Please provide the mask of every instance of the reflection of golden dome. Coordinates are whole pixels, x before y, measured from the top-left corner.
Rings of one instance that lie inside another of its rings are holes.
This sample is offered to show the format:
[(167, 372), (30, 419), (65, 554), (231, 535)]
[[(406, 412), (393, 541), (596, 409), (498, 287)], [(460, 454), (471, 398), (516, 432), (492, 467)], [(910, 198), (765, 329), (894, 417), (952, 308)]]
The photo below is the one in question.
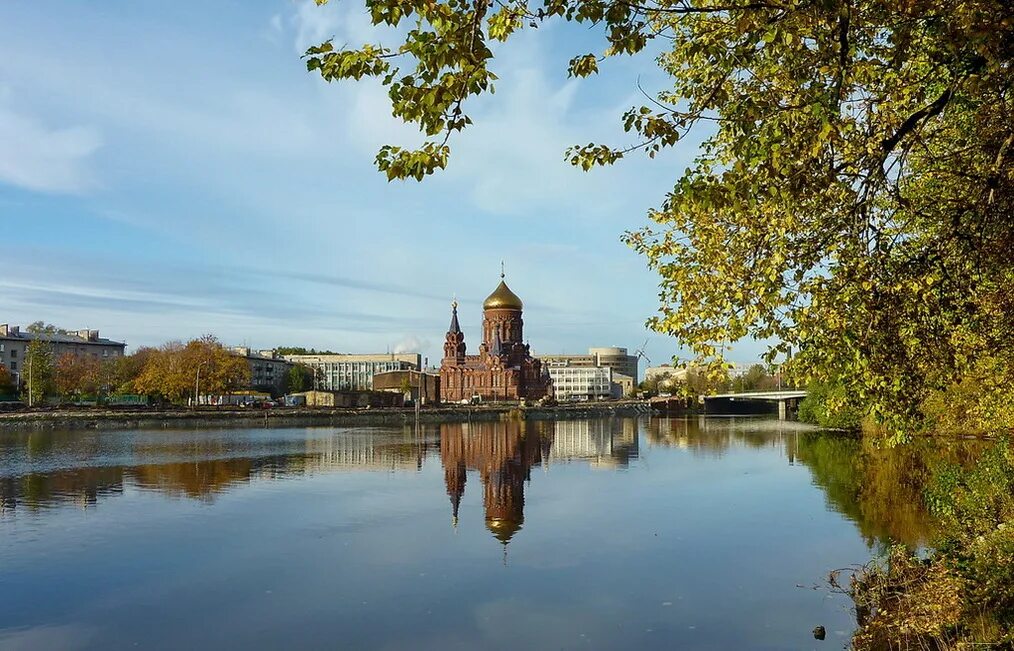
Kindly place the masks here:
[(509, 309), (520, 310), (524, 307), (520, 298), (510, 290), (502, 279), (500, 284), (486, 299), (483, 304), (483, 309)]
[(498, 518), (487, 518), (486, 523), (487, 527), (490, 531), (501, 543), (506, 544), (510, 541), (514, 534), (518, 532), (522, 527), (522, 523), (517, 521)]

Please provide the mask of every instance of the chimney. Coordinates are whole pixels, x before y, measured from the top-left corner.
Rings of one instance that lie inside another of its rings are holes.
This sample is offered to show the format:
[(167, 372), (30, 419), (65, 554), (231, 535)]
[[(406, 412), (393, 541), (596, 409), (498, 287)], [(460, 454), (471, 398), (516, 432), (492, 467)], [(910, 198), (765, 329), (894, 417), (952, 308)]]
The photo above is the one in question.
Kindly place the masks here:
[(4, 324), (0, 324), (0, 336), (8, 336), (9, 332), (9, 325), (5, 323)]
[(88, 330), (88, 340), (93, 342), (98, 340), (99, 338), (99, 331), (97, 330)]

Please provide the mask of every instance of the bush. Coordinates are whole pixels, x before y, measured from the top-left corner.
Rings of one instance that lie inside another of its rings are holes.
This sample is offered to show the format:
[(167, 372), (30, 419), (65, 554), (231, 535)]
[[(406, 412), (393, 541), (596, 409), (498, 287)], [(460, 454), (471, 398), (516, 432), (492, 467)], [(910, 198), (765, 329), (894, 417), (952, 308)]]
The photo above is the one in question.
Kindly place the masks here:
[(1014, 428), (1014, 396), (1010, 390), (1014, 382), (1014, 366), (995, 358), (983, 358), (978, 360), (974, 368), (959, 381), (931, 392), (921, 405), (925, 428), (933, 434), (962, 434), (979, 433)]
[(798, 417), (800, 421), (815, 424), (825, 428), (855, 430), (859, 428), (864, 416), (863, 410), (849, 400), (849, 395), (843, 386), (823, 383), (812, 383), (808, 388), (808, 396), (799, 404)]
[(1014, 451), (1009, 438), (1004, 437), (985, 452), (975, 466), (967, 470), (952, 466), (942, 468), (927, 494), (927, 501), (932, 513), (940, 519), (944, 535), (937, 547), (952, 560), (968, 581), (970, 602), (994, 614), (1001, 623), (1014, 626)]

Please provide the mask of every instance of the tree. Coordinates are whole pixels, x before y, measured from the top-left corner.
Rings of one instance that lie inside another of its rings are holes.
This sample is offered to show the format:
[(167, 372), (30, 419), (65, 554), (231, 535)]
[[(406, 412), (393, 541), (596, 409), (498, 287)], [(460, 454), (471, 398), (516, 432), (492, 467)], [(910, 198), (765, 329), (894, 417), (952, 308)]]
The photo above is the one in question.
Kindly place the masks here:
[(198, 389), (202, 395), (216, 395), (227, 394), (248, 386), (250, 381), (250, 371), (245, 359), (231, 353), (211, 334), (198, 339), (192, 340), (185, 345), (179, 342), (169, 342), (157, 350), (148, 352), (144, 367), (133, 383), (136, 390), (141, 393), (161, 396), (175, 403), (182, 403)]
[(51, 324), (46, 323), (40, 320), (32, 323), (26, 326), (26, 331), (35, 334), (67, 334), (67, 330)]
[(14, 378), (6, 366), (0, 363), (0, 394), (8, 394), (16, 392), (16, 388), (14, 386)]
[(184, 363), (183, 344), (177, 340), (165, 344), (148, 355), (141, 372), (133, 382), (134, 390), (142, 394), (162, 397), (172, 402), (181, 402), (193, 389), (193, 379)]
[(57, 360), (54, 368), (53, 379), (54, 386), (63, 397), (90, 395), (97, 395), (101, 390), (103, 383), (103, 365), (97, 358), (87, 355), (79, 356), (69, 352), (61, 355)]
[(140, 347), (129, 355), (124, 355), (106, 360), (103, 372), (106, 384), (111, 392), (127, 394), (136, 392), (135, 381), (142, 373), (149, 359), (158, 352), (155, 348), (147, 347)]
[(298, 393), (307, 389), (312, 383), (311, 371), (307, 367), (300, 365), (293, 365), (290, 369), (286, 378), (285, 393)]
[(387, 144), (378, 152), (377, 165), (390, 179), (421, 178), (447, 165), (450, 136), (470, 125), (466, 100), (493, 90), (491, 43), (557, 19), (601, 27), (606, 46), (601, 55), (577, 53), (568, 66), (571, 76), (593, 75), (606, 57), (638, 53), (652, 40), (669, 43), (657, 62), (673, 79), (673, 86), (624, 114), (623, 125), (638, 141), (623, 149), (594, 143), (570, 149), (567, 159), (585, 169), (613, 163), (637, 151), (653, 157), (696, 130), (705, 132), (700, 155), (675, 181), (674, 188), (649, 215), (652, 225), (624, 237), (660, 276), (661, 311), (648, 325), (676, 338), (718, 370), (726, 343), (749, 337), (773, 341), (767, 361), (795, 352), (785, 369), (801, 382), (838, 381), (898, 431), (918, 416), (919, 404), (932, 389), (952, 384), (983, 354), (1013, 360), (1014, 265), (1008, 253), (1014, 241), (1014, 66), (1014, 10), (1006, 0), (823, 0), (633, 0), (505, 0), (366, 0), (373, 24), (394, 27), (411, 20), (415, 29), (392, 31), (400, 42), (339, 49), (329, 41), (307, 50), (306, 65), (327, 81), (376, 77), (387, 87), (393, 114), (418, 126), (428, 139), (415, 150)]
[(22, 373), (22, 381), (26, 398), (33, 404), (38, 404), (52, 388), (53, 364), (53, 355), (52, 344), (44, 339), (39, 338), (31, 340), (26, 348), (25, 357), (25, 363)]
[(339, 354), (329, 350), (324, 350), (318, 351), (312, 348), (308, 349), (303, 347), (277, 347), (274, 351), (278, 356), (295, 355), (324, 355)]
[(646, 377), (639, 385), (639, 389), (648, 395), (653, 396), (657, 395), (661, 392), (671, 391), (676, 385), (678, 381), (676, 378), (676, 368), (672, 372), (661, 374), (655, 374), (650, 377)]
[(749, 368), (745, 374), (733, 378), (731, 382), (731, 391), (736, 392), (745, 392), (752, 391), (769, 390), (777, 388), (777, 379), (768, 374), (764, 366), (760, 364), (754, 364)]

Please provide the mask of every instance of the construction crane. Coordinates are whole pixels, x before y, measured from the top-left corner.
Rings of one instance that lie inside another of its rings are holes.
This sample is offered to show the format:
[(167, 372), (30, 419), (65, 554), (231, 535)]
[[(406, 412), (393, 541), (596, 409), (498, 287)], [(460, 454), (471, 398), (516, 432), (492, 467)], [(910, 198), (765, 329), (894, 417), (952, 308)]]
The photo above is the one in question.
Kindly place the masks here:
[(640, 348), (635, 351), (635, 354), (638, 359), (643, 358), (650, 366), (651, 360), (647, 356), (644, 351), (645, 348), (648, 342), (648, 339), (646, 339)]

